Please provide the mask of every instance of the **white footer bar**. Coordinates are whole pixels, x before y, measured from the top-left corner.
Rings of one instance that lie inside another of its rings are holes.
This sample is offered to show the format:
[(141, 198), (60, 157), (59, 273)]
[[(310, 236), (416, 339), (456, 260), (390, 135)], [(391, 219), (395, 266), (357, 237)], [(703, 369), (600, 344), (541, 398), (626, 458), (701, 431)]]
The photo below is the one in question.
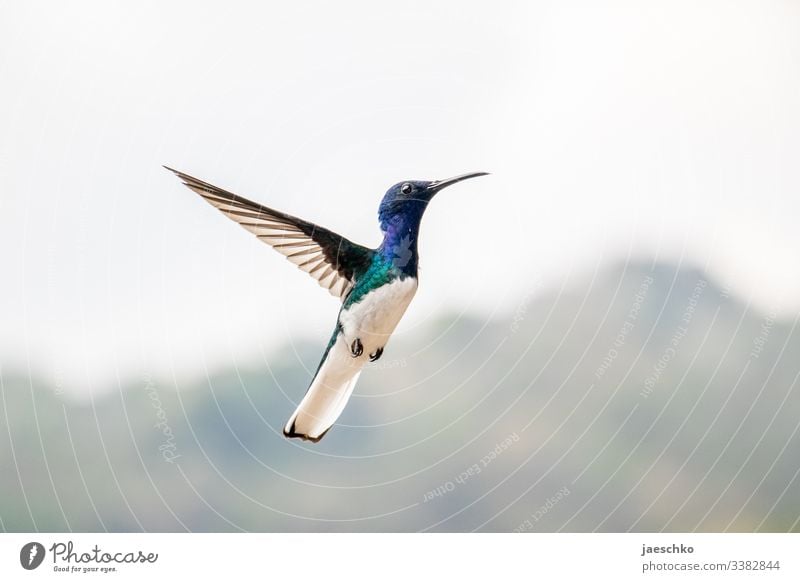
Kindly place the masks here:
[(626, 581), (631, 580), (800, 580), (800, 536), (793, 534), (90, 534), (33, 534), (0, 534), (0, 580), (187, 580), (186, 576), (223, 577), (231, 581), (255, 579), (264, 580), (427, 580), (439, 575), (449, 580), (472, 579), (555, 580), (569, 579)]

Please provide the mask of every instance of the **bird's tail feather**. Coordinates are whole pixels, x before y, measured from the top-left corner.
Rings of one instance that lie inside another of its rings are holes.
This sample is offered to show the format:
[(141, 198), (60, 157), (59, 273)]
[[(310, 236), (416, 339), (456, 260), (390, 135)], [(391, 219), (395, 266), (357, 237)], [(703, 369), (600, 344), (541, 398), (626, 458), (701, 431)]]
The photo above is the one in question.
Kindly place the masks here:
[(299, 438), (316, 442), (321, 439), (339, 417), (351, 395), (363, 367), (363, 359), (352, 357), (343, 337), (339, 335), (324, 357), (312, 383), (297, 409), (292, 415), (283, 430), (285, 436), (292, 438)]

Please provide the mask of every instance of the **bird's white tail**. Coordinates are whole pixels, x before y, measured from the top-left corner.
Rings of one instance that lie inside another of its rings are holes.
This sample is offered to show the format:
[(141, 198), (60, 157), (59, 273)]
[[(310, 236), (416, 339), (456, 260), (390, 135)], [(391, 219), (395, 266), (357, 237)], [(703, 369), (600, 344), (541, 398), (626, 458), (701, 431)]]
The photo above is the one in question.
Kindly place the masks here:
[(327, 354), (306, 394), (289, 420), (283, 430), (285, 436), (299, 438), (316, 442), (321, 439), (339, 417), (351, 395), (362, 369), (366, 358), (353, 358), (343, 336), (339, 335)]

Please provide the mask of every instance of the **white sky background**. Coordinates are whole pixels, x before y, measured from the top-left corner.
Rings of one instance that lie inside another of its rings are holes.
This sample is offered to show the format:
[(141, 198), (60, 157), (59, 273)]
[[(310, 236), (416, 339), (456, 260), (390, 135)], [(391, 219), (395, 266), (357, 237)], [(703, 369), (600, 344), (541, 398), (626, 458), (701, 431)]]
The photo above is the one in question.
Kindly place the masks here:
[(653, 255), (706, 265), (738, 294), (790, 314), (800, 308), (800, 162), (800, 2), (758, 0), (634, 2), (457, 2), (281, 4), (261, 8), (167, 3), (0, 3), (0, 266), (0, 364), (30, 366), (71, 389), (92, 390), (119, 375), (210, 367), (308, 337), (326, 341), (335, 321), (337, 302), (287, 261), (211, 208), (159, 166), (169, 164), (260, 202), (322, 224), (366, 245), (378, 243), (377, 205), (388, 186), (404, 179), (436, 179), (473, 170), (493, 173), (444, 191), (428, 209), (420, 243), (423, 284), (398, 333), (409, 333), (444, 309), (508, 313), (536, 280), (551, 281), (632, 255)]

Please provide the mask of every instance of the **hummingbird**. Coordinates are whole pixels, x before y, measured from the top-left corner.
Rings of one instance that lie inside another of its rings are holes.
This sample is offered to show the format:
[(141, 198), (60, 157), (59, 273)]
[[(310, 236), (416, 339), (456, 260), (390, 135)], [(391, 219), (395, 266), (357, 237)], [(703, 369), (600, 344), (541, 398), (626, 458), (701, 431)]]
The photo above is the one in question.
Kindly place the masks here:
[(398, 183), (389, 188), (379, 205), (378, 218), (383, 240), (377, 248), (365, 247), (321, 226), (265, 206), (168, 167), (163, 166), (182, 180), (184, 184), (225, 215), (285, 256), (290, 261), (311, 276), (341, 302), (335, 327), (309, 388), (283, 429), (285, 437), (318, 442), (331, 428), (342, 412), (366, 363), (378, 361), (389, 339), (416, 293), (418, 282), (418, 239), (422, 217), (431, 199), (444, 188), (468, 179), (486, 175), (486, 172), (473, 172), (443, 180), (427, 181), (411, 180)]

